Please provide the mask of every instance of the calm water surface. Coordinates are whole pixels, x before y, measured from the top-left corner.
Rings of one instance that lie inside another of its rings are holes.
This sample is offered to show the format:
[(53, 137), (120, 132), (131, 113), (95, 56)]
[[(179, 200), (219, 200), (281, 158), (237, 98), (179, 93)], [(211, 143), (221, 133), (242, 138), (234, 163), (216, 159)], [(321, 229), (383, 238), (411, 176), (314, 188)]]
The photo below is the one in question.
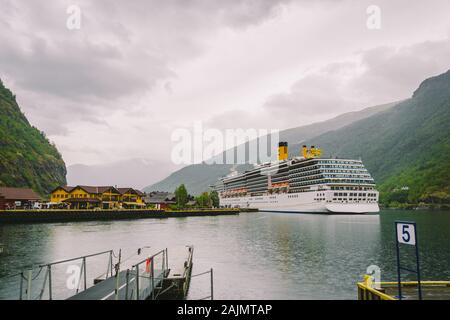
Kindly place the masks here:
[[(243, 213), (238, 216), (156, 219), (122, 221), (11, 225), (0, 226), (0, 242), (6, 246), (7, 254), (0, 254), (0, 277), (19, 271), (23, 265), (44, 263), (105, 250), (122, 248), (122, 258), (131, 257), (139, 247), (152, 246), (145, 252), (154, 252), (167, 247), (169, 251), (169, 263), (173, 265), (182, 262), (185, 255), (185, 245), (194, 245), (194, 274), (214, 268), (214, 293), (216, 299), (355, 299), (357, 295), (355, 283), (361, 279), (369, 265), (380, 266), (382, 280), (396, 280), (396, 264), (394, 234), (394, 221), (399, 219), (417, 221), (423, 279), (450, 280), (450, 212), (430, 211), (385, 211), (377, 215), (325, 215), (260, 213)], [(192, 280), (189, 299), (197, 299), (209, 295), (209, 278), (199, 277)], [(17, 298), (17, 278), (0, 278), (0, 298)], [(92, 277), (106, 270), (107, 257), (97, 257), (88, 268)], [(54, 278), (55, 286), (65, 287), (65, 266), (55, 271)], [(404, 264), (413, 266), (412, 251), (404, 247)], [(414, 279), (412, 275), (405, 276)]]

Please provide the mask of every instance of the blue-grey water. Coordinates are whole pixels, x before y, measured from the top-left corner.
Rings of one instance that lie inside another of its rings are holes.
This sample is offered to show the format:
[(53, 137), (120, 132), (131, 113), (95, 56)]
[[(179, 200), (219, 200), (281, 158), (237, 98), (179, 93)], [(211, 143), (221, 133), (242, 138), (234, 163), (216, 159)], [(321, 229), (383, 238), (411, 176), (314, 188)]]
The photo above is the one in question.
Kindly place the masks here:
[[(450, 212), (436, 211), (384, 211), (377, 215), (327, 215), (260, 213), (242, 213), (236, 216), (199, 217), (118, 221), (11, 225), (0, 226), (0, 241), (5, 247), (6, 253), (0, 255), (0, 277), (17, 272), (25, 265), (34, 265), (106, 250), (122, 248), (122, 258), (142, 259), (133, 255), (138, 247), (151, 246), (144, 251), (150, 253), (168, 247), (170, 265), (178, 265), (183, 262), (187, 245), (195, 245), (193, 275), (214, 268), (214, 298), (219, 299), (357, 299), (356, 282), (360, 280), (370, 265), (380, 266), (382, 281), (396, 280), (396, 263), (394, 229), (394, 220), (409, 220), (417, 222), (422, 278), (432, 280), (450, 280)], [(203, 275), (192, 280), (188, 299), (198, 299), (209, 295), (209, 277)], [(18, 278), (0, 278), (0, 299), (18, 299)], [(53, 279), (55, 290), (62, 297), (67, 296), (67, 265), (63, 265), (59, 270), (54, 270)], [(89, 279), (105, 271), (108, 262), (106, 256), (92, 259), (91, 265), (88, 261)], [(407, 267), (415, 267), (413, 252), (410, 247), (402, 246), (403, 263)], [(413, 274), (404, 274), (407, 279), (415, 280)], [(36, 298), (40, 288), (36, 284), (35, 292)], [(43, 273), (35, 277), (43, 277)]]

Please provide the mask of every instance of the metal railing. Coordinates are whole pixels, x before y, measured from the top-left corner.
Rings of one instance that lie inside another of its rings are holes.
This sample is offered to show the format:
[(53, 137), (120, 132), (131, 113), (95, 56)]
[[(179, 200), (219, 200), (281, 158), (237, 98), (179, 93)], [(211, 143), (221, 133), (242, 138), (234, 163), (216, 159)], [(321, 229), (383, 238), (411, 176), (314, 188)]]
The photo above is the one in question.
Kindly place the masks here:
[[(70, 262), (82, 260), (81, 268), (77, 284), (76, 293), (80, 292), (80, 284), (83, 283), (82, 290), (86, 290), (88, 288), (87, 279), (87, 259), (93, 257), (103, 255), (109, 255), (106, 272), (102, 275), (106, 277), (113, 275), (113, 250), (110, 250), (101, 252), (78, 257), (69, 259), (62, 260), (46, 264), (37, 265), (37, 270), (35, 275), (33, 275), (34, 267), (32, 266), (16, 274), (6, 276), (7, 278), (20, 277), (19, 284), (19, 300), (31, 300), (36, 299), (43, 300), (47, 288), (48, 294), (48, 299), (51, 300), (54, 298), (53, 292), (52, 271), (53, 266)], [(36, 297), (32, 297), (33, 281), (37, 280), (44, 269), (45, 271), (44, 280), (37, 296)]]
[[(162, 289), (162, 283), (168, 271), (168, 253), (167, 248), (160, 251), (135, 264), (129, 269), (126, 270), (125, 300), (136, 300), (149, 299), (154, 300), (156, 296), (156, 290)], [(116, 285), (116, 299), (119, 299), (119, 286), (120, 280), (117, 278)], [(120, 275), (119, 271), (116, 276)], [(141, 267), (145, 264), (144, 268)]]
[(210, 274), (210, 295), (196, 300), (208, 300), (206, 299), (214, 300), (214, 292), (213, 275), (213, 268), (210, 269), (210, 270), (194, 275), (191, 276), (191, 278), (208, 274)]

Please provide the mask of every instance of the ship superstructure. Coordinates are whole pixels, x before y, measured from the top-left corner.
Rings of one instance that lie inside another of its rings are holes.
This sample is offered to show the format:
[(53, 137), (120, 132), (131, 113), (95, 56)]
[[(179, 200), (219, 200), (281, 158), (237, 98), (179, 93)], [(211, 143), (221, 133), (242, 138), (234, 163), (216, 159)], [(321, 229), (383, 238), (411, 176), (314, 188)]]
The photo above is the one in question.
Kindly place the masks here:
[(361, 213), (378, 212), (378, 192), (375, 188), (375, 182), (363, 164), (361, 160), (328, 158), (321, 158), (321, 150), (313, 146), (309, 147), (303, 146), (300, 156), (288, 160), (288, 146), (286, 142), (279, 142), (278, 161), (259, 165), (250, 170), (243, 173), (234, 173), (226, 177), (219, 179), (214, 187), (219, 193), (220, 205), (226, 207), (256, 208), (267, 211), (292, 212), (343, 213)]

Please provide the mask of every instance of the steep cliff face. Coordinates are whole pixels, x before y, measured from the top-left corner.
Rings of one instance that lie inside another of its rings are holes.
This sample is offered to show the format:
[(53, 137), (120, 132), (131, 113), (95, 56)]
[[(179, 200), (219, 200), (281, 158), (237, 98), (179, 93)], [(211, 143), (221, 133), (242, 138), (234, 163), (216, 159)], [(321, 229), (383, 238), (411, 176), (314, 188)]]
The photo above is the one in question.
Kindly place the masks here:
[(27, 187), (31, 188), (42, 195), (47, 195), (56, 185), (66, 184), (66, 167), (61, 155), (55, 146), (49, 142), (44, 133), (31, 125), (21, 111), (12, 92), (4, 86), (0, 79), (0, 185), (4, 186), (19, 187)]

